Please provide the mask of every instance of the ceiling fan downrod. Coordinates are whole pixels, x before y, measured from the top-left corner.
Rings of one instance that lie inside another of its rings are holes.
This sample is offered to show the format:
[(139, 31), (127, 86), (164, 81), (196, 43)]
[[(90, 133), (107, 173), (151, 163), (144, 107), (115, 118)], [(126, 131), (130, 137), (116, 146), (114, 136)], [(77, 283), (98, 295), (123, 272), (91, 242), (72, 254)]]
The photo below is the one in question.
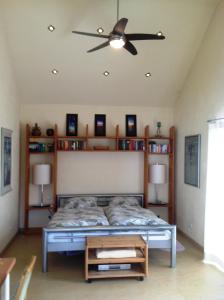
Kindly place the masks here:
[(117, 0), (117, 21), (116, 19), (117, 23), (119, 19), (119, 0)]

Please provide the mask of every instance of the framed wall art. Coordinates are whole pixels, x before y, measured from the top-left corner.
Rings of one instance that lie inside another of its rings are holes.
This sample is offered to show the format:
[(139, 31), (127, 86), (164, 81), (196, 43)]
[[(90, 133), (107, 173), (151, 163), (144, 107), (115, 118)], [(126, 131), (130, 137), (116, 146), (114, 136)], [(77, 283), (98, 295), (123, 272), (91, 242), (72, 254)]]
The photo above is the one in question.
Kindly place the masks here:
[(12, 131), (8, 129), (2, 128), (1, 129), (1, 195), (5, 194), (12, 190), (11, 180), (12, 170)]
[(69, 136), (77, 136), (78, 134), (78, 114), (66, 114), (66, 135)]
[(185, 139), (185, 151), (184, 172), (184, 183), (187, 184), (197, 187), (201, 186), (200, 185), (200, 154), (201, 140), (201, 136), (199, 133), (198, 135), (186, 136)]
[(136, 115), (126, 115), (126, 136), (129, 137), (133, 137), (137, 136), (137, 126)]
[(95, 114), (95, 136), (106, 136), (106, 115), (104, 114)]

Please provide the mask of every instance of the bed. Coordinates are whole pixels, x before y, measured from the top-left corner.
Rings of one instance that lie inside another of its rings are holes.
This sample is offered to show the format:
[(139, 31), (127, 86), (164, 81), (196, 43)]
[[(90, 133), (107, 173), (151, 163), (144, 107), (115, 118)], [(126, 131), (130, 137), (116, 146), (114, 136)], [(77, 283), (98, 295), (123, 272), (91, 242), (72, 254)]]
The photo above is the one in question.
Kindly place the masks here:
[[(143, 209), (143, 194), (112, 194), (76, 195), (71, 194), (67, 195), (58, 195), (57, 200), (58, 210), (49, 223), (43, 230), (42, 235), (42, 272), (48, 272), (48, 254), (52, 252), (85, 251), (86, 236), (130, 235), (140, 234), (147, 242), (150, 249), (170, 249), (170, 267), (174, 268), (176, 265), (176, 226), (168, 224), (163, 220), (158, 218), (148, 210)], [(80, 203), (80, 198), (85, 200), (80, 204), (90, 202), (94, 198), (98, 206), (88, 204), (88, 210), (85, 206), (73, 207), (76, 202)], [(139, 207), (130, 204), (133, 200), (138, 202)], [(123, 205), (115, 205), (117, 200)]]

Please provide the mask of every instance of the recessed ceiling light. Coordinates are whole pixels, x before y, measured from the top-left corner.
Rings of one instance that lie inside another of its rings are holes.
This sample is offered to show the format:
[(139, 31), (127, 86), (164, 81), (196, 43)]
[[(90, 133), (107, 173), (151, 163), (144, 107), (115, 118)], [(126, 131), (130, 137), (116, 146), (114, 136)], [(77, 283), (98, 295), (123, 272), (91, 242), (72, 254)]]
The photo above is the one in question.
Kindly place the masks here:
[(103, 75), (107, 77), (107, 75), (108, 77), (110, 73), (108, 71), (104, 71)]
[(148, 71), (145, 75), (146, 77), (150, 77), (151, 75), (150, 71), (149, 73)]
[(53, 69), (51, 72), (52, 74), (56, 75), (60, 72), (56, 69)]
[(53, 25), (49, 25), (48, 28), (49, 31), (52, 32), (56, 29), (55, 28)]
[(101, 34), (105, 31), (104, 30), (102, 27), (99, 27), (97, 30), (98, 33)]
[(158, 36), (162, 36), (164, 34), (160, 31), (158, 32), (157, 33)]

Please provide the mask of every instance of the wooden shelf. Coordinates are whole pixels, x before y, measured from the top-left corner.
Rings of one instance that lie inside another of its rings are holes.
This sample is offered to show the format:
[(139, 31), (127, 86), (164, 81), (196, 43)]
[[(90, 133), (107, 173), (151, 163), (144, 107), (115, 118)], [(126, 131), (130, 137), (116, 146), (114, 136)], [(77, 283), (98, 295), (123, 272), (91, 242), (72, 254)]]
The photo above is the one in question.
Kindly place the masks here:
[(50, 210), (48, 209), (52, 208), (50, 204), (47, 206), (42, 206), (44, 207), (38, 206), (34, 206), (30, 205), (29, 208), (29, 210)]
[(136, 248), (137, 255), (136, 257), (124, 258), (112, 258), (102, 259), (96, 258), (96, 254), (94, 250), (91, 251), (90, 249), (89, 253), (89, 260), (88, 264), (112, 264), (129, 263), (141, 263), (145, 262), (144, 254), (143, 254), (141, 250), (137, 249)]
[[(46, 211), (51, 209), (55, 211), (56, 205), (56, 194), (57, 186), (56, 188), (57, 182), (56, 178), (57, 172), (57, 151), (56, 147), (57, 143), (57, 125), (54, 126), (54, 135), (52, 136), (43, 135), (39, 136), (34, 136), (30, 135), (31, 129), (28, 123), (26, 126), (26, 141), (25, 148), (26, 152), (25, 163), (25, 190), (24, 213), (24, 225), (25, 233), (29, 233), (34, 230), (30, 227), (29, 220), (31, 211)], [(35, 160), (36, 164), (38, 160), (38, 162), (41, 163), (46, 160), (43, 158), (47, 157), (51, 164), (51, 168), (52, 180), (50, 187), (51, 187), (52, 197), (52, 203), (48, 206), (40, 207), (32, 206), (30, 203), (30, 184), (31, 166), (34, 159), (33, 156), (37, 156), (37, 161)], [(40, 151), (35, 152), (31, 152), (29, 148), (30, 144), (33, 140), (35, 144), (36, 143), (40, 143), (47, 144), (48, 139), (52, 146), (54, 146), (54, 151), (48, 151), (44, 152)], [(44, 142), (40, 141), (44, 140)]]
[(139, 136), (135, 137), (131, 137), (123, 136), (124, 137), (120, 136), (116, 138), (118, 138), (118, 140), (143, 140), (147, 138), (145, 137), (137, 137)]
[(53, 139), (56, 137), (54, 136), (29, 136), (29, 139)]
[(168, 153), (167, 151), (167, 153), (153, 152), (149, 152), (150, 155), (169, 155), (172, 153)]
[(145, 150), (123, 150), (119, 149), (121, 150), (115, 150), (118, 152), (145, 152)]
[(60, 140), (61, 139), (74, 139), (74, 140), (78, 139), (82, 140), (88, 138), (85, 136), (59, 136), (56, 138)]
[(51, 154), (51, 155), (56, 153), (54, 152), (29, 152), (30, 155), (47, 155)]
[(98, 150), (90, 149), (87, 149), (83, 150), (57, 150), (57, 152), (132, 152), (130, 153), (137, 152), (144, 152), (144, 150), (119, 150), (113, 149), (105, 150), (107, 149)]
[(149, 207), (168, 207), (169, 206), (168, 203), (150, 203), (149, 201), (148, 206)]
[[(146, 150), (144, 154), (144, 187), (145, 207), (158, 208), (166, 208), (168, 211), (168, 222), (171, 224), (175, 224), (175, 189), (174, 185), (175, 171), (175, 128), (171, 127), (169, 131), (169, 136), (150, 136), (149, 128), (148, 125), (145, 129), (146, 143)], [(149, 182), (149, 162), (151, 156), (155, 156), (155, 161), (157, 155), (159, 161), (159, 156), (167, 156), (167, 170), (169, 174), (168, 179), (169, 177), (168, 188), (167, 203), (148, 203), (149, 199), (149, 191), (150, 187)], [(150, 152), (151, 148), (149, 141), (156, 141), (152, 144), (160, 145), (162, 146), (166, 144), (168, 145), (168, 152), (164, 153), (160, 152)], [(164, 143), (161, 141), (166, 141)]]
[(110, 139), (114, 140), (118, 137), (114, 136), (88, 136), (87, 139), (106, 139), (104, 140), (109, 139)]
[(104, 271), (100, 271), (90, 270), (89, 269), (87, 281), (89, 279), (93, 279), (102, 278), (100, 279), (107, 278), (114, 278), (133, 277), (145, 277), (145, 273), (142, 267), (140, 266), (131, 266), (133, 267), (129, 270), (120, 270)]
[(151, 140), (171, 140), (171, 138), (169, 137), (164, 137), (166, 136), (162, 137), (158, 137), (154, 136), (155, 137), (149, 137), (146, 139)]
[[(175, 224), (175, 197), (174, 193), (175, 159), (175, 128), (171, 127), (169, 131), (169, 135), (160, 137), (150, 136), (150, 131), (149, 126), (146, 126), (142, 135), (134, 137), (122, 136), (119, 132), (119, 125), (116, 125), (114, 132), (108, 136), (97, 136), (89, 135), (89, 128), (87, 124), (84, 135), (78, 136), (74, 136), (58, 135), (57, 126), (56, 124), (54, 128), (54, 136), (48, 136), (44, 135), (40, 136), (30, 136), (30, 128), (27, 124), (26, 131), (26, 148), (25, 191), (25, 228), (28, 229), (29, 217), (29, 190), (31, 161), (35, 159), (31, 157), (36, 155), (38, 160), (43, 161), (42, 157), (49, 156), (47, 160), (51, 160), (52, 168), (52, 188), (53, 196), (52, 205), (56, 208), (57, 161), (61, 156), (66, 154), (57, 155), (59, 152), (64, 153), (66, 152), (81, 153), (114, 153), (114, 152), (127, 154), (128, 153), (139, 153), (144, 156), (144, 207), (166, 207), (168, 210), (168, 220), (170, 224)], [(167, 164), (169, 176), (167, 204), (160, 204), (148, 203), (149, 197), (149, 191), (150, 187), (149, 182), (149, 162), (151, 156), (155, 156), (155, 161), (158, 160), (163, 156), (167, 156)], [(47, 140), (54, 145), (54, 152), (29, 152), (29, 143), (34, 142), (39, 142), (48, 143)], [(150, 141), (156, 141), (152, 144), (168, 144), (167, 153), (155, 152), (150, 152)], [(106, 146), (111, 147), (108, 149), (93, 149), (94, 144)], [(70, 150), (63, 150), (63, 148), (67, 148), (67, 145)], [(135, 148), (141, 149), (143, 150), (134, 150)], [(71, 146), (77, 149), (73, 150)], [(101, 139), (104, 143), (100, 143)], [(134, 149), (132, 150), (124, 150), (127, 149)]]

